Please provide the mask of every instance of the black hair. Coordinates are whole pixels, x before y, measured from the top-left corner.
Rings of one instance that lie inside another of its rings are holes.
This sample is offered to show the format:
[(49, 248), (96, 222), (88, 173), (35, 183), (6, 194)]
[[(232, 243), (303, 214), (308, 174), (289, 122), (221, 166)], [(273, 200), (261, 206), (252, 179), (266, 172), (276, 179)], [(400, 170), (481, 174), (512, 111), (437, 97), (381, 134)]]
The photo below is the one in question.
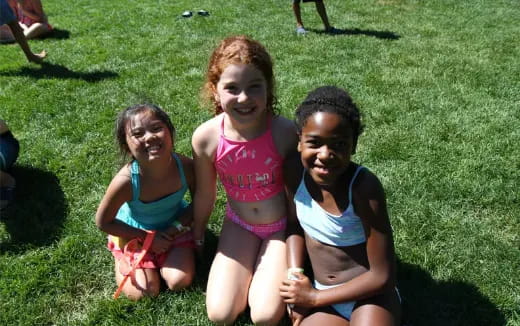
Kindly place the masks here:
[(166, 124), (172, 138), (172, 143), (174, 143), (175, 137), (175, 129), (167, 113), (158, 106), (154, 104), (146, 103), (142, 104), (138, 104), (128, 107), (119, 113), (116, 120), (115, 129), (115, 137), (121, 153), (124, 160), (130, 153), (126, 139), (126, 127), (127, 123), (131, 118), (137, 114), (144, 112), (149, 112), (156, 118), (162, 122)]
[(355, 153), (358, 138), (363, 131), (364, 126), (362, 125), (360, 111), (346, 90), (333, 86), (323, 86), (317, 88), (309, 93), (305, 99), (298, 107), (295, 113), (295, 123), (298, 134), (301, 135), (302, 129), (305, 125), (309, 117), (318, 112), (327, 112), (336, 114), (340, 116), (345, 124), (347, 124), (352, 129), (353, 141), (353, 148), (352, 153)]

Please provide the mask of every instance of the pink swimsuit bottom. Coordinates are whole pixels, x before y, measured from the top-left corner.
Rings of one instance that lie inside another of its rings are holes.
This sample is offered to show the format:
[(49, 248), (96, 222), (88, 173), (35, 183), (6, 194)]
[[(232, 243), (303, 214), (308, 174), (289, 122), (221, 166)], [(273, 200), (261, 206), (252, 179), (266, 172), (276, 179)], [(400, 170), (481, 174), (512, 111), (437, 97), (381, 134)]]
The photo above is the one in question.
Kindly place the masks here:
[(231, 207), (227, 203), (226, 210), (226, 218), (246, 230), (254, 234), (261, 239), (264, 240), (272, 235), (277, 232), (285, 230), (287, 222), (287, 217), (283, 217), (279, 220), (275, 222), (267, 224), (251, 224), (247, 222), (242, 219), (233, 211)]

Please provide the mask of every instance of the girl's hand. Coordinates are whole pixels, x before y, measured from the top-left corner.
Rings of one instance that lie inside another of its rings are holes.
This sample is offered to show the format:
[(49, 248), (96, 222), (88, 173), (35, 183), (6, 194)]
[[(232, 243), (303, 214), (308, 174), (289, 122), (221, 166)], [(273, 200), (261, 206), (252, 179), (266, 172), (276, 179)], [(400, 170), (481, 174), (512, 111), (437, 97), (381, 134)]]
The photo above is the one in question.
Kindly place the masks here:
[(286, 304), (293, 304), (297, 306), (308, 307), (314, 307), (318, 290), (314, 289), (311, 284), (309, 278), (299, 272), (297, 275), (299, 279), (295, 280), (289, 280), (287, 279), (282, 281), (282, 285), (280, 287), (280, 294)]
[(166, 232), (156, 232), (156, 234), (153, 241), (151, 245), (151, 251), (155, 253), (160, 254), (165, 252), (170, 249), (173, 238), (169, 236)]
[(303, 319), (308, 315), (310, 309), (299, 306), (295, 306), (291, 308), (288, 308), (289, 312), (289, 316), (291, 320), (292, 324), (292, 326), (299, 326)]
[(172, 240), (178, 236), (190, 231), (190, 227), (184, 226), (180, 223), (176, 224), (178, 225), (173, 225), (166, 229), (164, 232), (168, 237), (172, 239)]

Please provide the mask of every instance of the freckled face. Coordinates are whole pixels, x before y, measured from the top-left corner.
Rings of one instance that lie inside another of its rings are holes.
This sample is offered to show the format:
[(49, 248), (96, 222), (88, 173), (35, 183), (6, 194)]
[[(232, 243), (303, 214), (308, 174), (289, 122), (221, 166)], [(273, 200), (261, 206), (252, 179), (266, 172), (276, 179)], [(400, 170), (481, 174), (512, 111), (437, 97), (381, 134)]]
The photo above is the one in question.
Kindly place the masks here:
[(223, 110), (229, 117), (237, 122), (247, 122), (254, 121), (266, 112), (267, 98), (267, 83), (261, 71), (251, 64), (230, 64), (223, 71), (217, 84), (214, 94), (216, 100), (220, 103)]
[(298, 149), (301, 154), (301, 159), (304, 166), (307, 170), (309, 174), (317, 184), (324, 185), (332, 185), (346, 170), (350, 163), (353, 145), (353, 133), (351, 128), (338, 114), (327, 112), (317, 112), (308, 118), (303, 127), (298, 145)]
[(126, 129), (126, 141), (130, 152), (134, 158), (140, 162), (151, 161), (165, 156), (169, 157), (170, 154), (173, 148), (173, 143), (171, 134), (166, 124), (162, 121), (158, 119), (150, 112), (142, 112), (135, 115), (127, 122)]

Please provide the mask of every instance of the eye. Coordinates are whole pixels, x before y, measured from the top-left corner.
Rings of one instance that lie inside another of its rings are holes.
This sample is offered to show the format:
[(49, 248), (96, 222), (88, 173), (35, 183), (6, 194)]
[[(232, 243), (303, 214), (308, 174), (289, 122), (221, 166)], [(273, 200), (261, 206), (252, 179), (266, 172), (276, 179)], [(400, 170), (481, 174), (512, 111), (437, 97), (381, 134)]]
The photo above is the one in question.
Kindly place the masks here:
[(305, 142), (305, 145), (306, 143), (307, 147), (312, 148), (318, 148), (322, 145), (321, 144), (319, 141), (312, 139), (310, 139)]
[(140, 138), (144, 135), (144, 131), (138, 130), (134, 131), (132, 131), (131, 134), (131, 136), (136, 138)]
[(163, 126), (161, 125), (155, 125), (157, 126), (153, 126), (152, 129), (153, 132), (161, 132), (159, 131), (163, 130)]
[(238, 92), (238, 88), (234, 85), (228, 85), (224, 87), (224, 89), (233, 94)]

